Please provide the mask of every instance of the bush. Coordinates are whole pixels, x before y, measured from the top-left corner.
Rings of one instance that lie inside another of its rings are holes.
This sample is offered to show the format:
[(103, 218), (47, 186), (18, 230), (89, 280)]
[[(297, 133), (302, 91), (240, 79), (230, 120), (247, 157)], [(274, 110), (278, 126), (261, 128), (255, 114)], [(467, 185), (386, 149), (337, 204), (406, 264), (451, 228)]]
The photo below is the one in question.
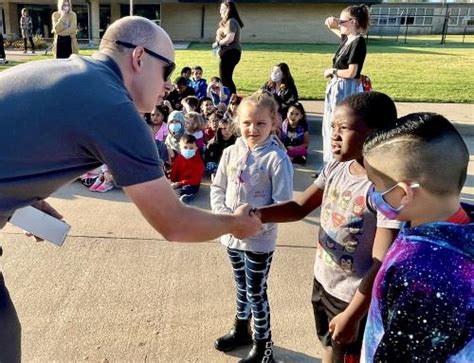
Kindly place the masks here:
[[(35, 47), (35, 49), (44, 49), (48, 48), (50, 44), (45, 40), (41, 34), (36, 34), (33, 36), (33, 40)], [(22, 49), (24, 48), (24, 43), (22, 38), (18, 38), (20, 39), (9, 40), (5, 40), (4, 44), (6, 49), (7, 48)]]

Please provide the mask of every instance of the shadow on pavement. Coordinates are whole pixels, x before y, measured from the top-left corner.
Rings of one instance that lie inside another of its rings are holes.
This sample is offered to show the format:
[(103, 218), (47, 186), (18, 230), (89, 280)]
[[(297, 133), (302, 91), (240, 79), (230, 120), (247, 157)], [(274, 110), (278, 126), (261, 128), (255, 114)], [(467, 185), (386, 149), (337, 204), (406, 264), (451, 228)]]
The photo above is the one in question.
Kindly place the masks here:
[(7, 288), (6, 288), (3, 275), (0, 271), (0, 362), (21, 362), (21, 325), (16, 311)]
[[(275, 360), (280, 363), (286, 362), (290, 363), (297, 362), (304, 362), (321, 363), (321, 360), (319, 358), (313, 357), (303, 353), (297, 352), (283, 347), (275, 346), (273, 348)], [(224, 354), (239, 358), (245, 358), (251, 348), (250, 344), (249, 346), (240, 348)]]

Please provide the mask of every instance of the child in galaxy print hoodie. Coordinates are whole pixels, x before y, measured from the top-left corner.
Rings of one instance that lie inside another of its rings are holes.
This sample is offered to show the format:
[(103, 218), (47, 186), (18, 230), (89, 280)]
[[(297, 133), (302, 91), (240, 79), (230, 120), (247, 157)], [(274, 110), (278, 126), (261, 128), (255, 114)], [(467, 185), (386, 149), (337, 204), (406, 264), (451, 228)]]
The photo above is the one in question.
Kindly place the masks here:
[(427, 113), (409, 114), (400, 119), (396, 127), (372, 135), (364, 144), (364, 161), (368, 176), (375, 185), (369, 197), (373, 205), (388, 218), (407, 222), (387, 253), (374, 283), (370, 308), (364, 336), (362, 362), (474, 362), (474, 208), (460, 203), (460, 192), (465, 181), (469, 157), (469, 152), (463, 140), (452, 124), (441, 115)]

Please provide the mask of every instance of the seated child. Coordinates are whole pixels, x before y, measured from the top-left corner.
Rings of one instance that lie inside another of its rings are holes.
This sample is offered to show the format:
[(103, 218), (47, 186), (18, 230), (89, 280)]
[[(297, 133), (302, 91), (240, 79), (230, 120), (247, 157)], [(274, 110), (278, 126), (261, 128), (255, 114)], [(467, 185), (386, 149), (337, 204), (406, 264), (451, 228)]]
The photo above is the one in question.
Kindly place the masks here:
[(115, 186), (113, 177), (108, 168), (106, 164), (103, 164), (100, 168), (100, 172), (95, 181), (89, 188), (90, 191), (98, 192), (103, 193), (107, 192), (113, 189)]
[(231, 93), (229, 89), (223, 85), (219, 77), (212, 77), (209, 85), (207, 89), (207, 97), (211, 98), (214, 106), (224, 112), (225, 111), (230, 100)]
[(234, 144), (236, 140), (236, 135), (233, 123), (226, 120), (220, 120), (216, 132), (215, 136), (210, 141), (207, 146), (205, 153), (205, 161), (206, 171), (213, 177), (217, 170), (219, 162), (222, 156), (223, 151), (228, 147)]
[(237, 95), (238, 94), (232, 94), (226, 111), (224, 115), (224, 118), (228, 120), (233, 121), (234, 118), (236, 114), (237, 108), (241, 102), (242, 101), (242, 97)]
[(203, 70), (201, 66), (196, 66), (192, 68), (192, 73), (191, 86), (194, 90), (197, 98), (200, 100), (206, 97), (207, 95), (207, 85), (208, 87), (206, 80), (202, 78), (203, 72)]
[[(157, 148), (158, 153), (160, 158), (163, 163), (163, 170), (166, 171), (171, 165), (171, 161), (168, 149), (165, 143), (158, 139), (154, 137)], [(165, 122), (161, 122), (161, 125), (156, 123), (157, 116), (153, 117), (153, 112), (150, 117), (145, 117), (145, 121), (150, 127), (153, 136), (157, 135), (158, 131), (165, 125), (167, 128), (167, 124)], [(154, 113), (157, 109), (157, 108), (162, 106), (156, 106)], [(158, 117), (159, 120), (162, 117)], [(158, 114), (162, 115), (161, 113)]]
[(181, 147), (181, 154), (178, 154), (174, 161), (171, 169), (170, 178), (172, 185), (182, 202), (187, 203), (192, 200), (199, 189), (204, 170), (204, 165), (198, 150), (195, 137), (192, 135), (184, 134), (180, 141)]
[(185, 120), (184, 114), (180, 111), (174, 111), (169, 114), (168, 120), (168, 135), (166, 138), (165, 143), (169, 151), (169, 155), (172, 161), (176, 156), (176, 154), (180, 153), (180, 145), (179, 141), (185, 132), (185, 126), (184, 128)]
[(189, 112), (185, 117), (185, 131), (186, 133), (195, 137), (195, 142), (200, 152), (203, 150), (204, 144), (204, 134), (201, 130), (201, 125), (205, 122), (203, 117), (199, 113), (195, 112)]
[(214, 138), (217, 129), (219, 125), (220, 120), (222, 120), (223, 116), (221, 112), (215, 110), (209, 117), (208, 119), (207, 126), (204, 130), (204, 141), (206, 145), (210, 140)]
[(180, 76), (183, 77), (187, 80), (187, 86), (191, 86), (192, 81), (191, 78), (192, 71), (190, 67), (186, 66), (182, 68)]
[(168, 119), (169, 113), (168, 108), (164, 106), (160, 105), (156, 105), (154, 111), (150, 114), (145, 114), (145, 119), (147, 123), (151, 126), (154, 133), (154, 138), (159, 141), (164, 142), (168, 134), (168, 126), (166, 120)]
[(295, 103), (288, 108), (287, 118), (283, 122), (280, 137), (287, 150), (288, 155), (294, 164), (295, 163), (305, 165), (307, 160), (309, 140), (309, 127), (306, 118), (305, 111), (303, 105), (299, 103)]
[(186, 114), (190, 112), (199, 112), (199, 101), (197, 97), (193, 96), (186, 96), (181, 102), (181, 103), (183, 107), (182, 111)]
[(332, 124), (333, 155), (335, 160), (327, 165), (313, 185), (308, 188), (294, 201), (274, 206), (259, 208), (256, 213), (260, 216), (263, 223), (296, 221), (302, 219), (316, 208), (321, 206), (320, 227), (314, 269), (312, 302), (317, 335), (323, 346), (323, 362), (358, 362), (360, 355), (363, 334), (373, 280), (386, 251), (398, 233), (399, 222), (389, 220), (379, 213), (375, 214), (366, 203), (371, 183), (364, 168), (362, 150), (364, 140), (374, 131), (393, 125), (397, 119), (395, 104), (387, 95), (377, 92), (363, 92), (346, 97), (336, 108)]
[(460, 193), (466, 178), (469, 159), (469, 152), (461, 136), (454, 126), (441, 115), (430, 113), (414, 113), (401, 118), (396, 126), (373, 134), (364, 144), (364, 160), (368, 176), (375, 185), (369, 197), (378, 210), (388, 218), (406, 222), (397, 238), (388, 251), (374, 282), (371, 304), (364, 337), (363, 362), (474, 362), (474, 284), (474, 207), (460, 202)]
[(194, 91), (191, 87), (187, 86), (187, 79), (183, 77), (178, 77), (175, 81), (175, 89), (168, 94), (166, 98), (170, 103), (174, 110), (182, 110), (182, 106), (181, 102), (185, 97), (190, 96), (195, 96)]

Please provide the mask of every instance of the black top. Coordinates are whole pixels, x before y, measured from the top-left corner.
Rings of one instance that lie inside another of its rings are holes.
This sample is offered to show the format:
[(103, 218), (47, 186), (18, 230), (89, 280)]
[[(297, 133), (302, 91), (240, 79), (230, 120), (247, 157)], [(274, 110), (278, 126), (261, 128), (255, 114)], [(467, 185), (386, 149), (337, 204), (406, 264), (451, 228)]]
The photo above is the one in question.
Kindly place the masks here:
[(350, 64), (357, 64), (358, 68), (357, 73), (354, 78), (359, 78), (363, 66), (367, 51), (366, 43), (364, 37), (359, 35), (356, 39), (354, 39), (351, 43), (347, 44), (348, 39), (346, 35), (341, 35), (341, 43), (333, 59), (333, 68), (342, 69), (348, 69)]
[(185, 90), (181, 93), (179, 93), (177, 89), (175, 89), (169, 93), (169, 94), (166, 98), (171, 104), (174, 110), (182, 110), (183, 106), (182, 107), (181, 101), (188, 96), (195, 96), (195, 92), (193, 88), (187, 86)]

